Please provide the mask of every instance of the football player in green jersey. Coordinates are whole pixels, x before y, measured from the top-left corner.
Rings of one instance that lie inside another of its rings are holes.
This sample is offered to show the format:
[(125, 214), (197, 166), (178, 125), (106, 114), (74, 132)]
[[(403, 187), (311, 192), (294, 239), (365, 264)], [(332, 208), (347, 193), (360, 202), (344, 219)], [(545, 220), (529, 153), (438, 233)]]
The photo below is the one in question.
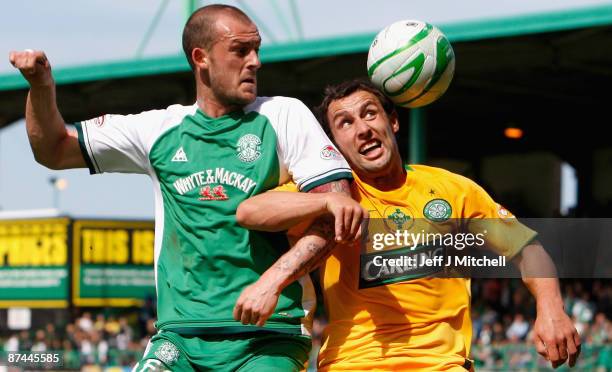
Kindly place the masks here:
[[(257, 97), (257, 72), (261, 65), (258, 53), (261, 39), (254, 23), (239, 9), (225, 5), (210, 5), (193, 12), (183, 31), (183, 47), (195, 78), (197, 101), (191, 105), (175, 105), (134, 115), (106, 115), (74, 124), (77, 130), (68, 130), (56, 104), (56, 89), (49, 62), (42, 51), (10, 52), (9, 60), (31, 84), (26, 106), (26, 128), (36, 160), (51, 169), (88, 168), (91, 173), (118, 172), (148, 174), (153, 181), (156, 203), (155, 276), (158, 301), (158, 332), (151, 340), (136, 370), (284, 370), (300, 370), (307, 358), (310, 347), (309, 331), (315, 293), (307, 274), (335, 246), (335, 240), (350, 240), (355, 237), (364, 210), (349, 197), (348, 184), (351, 174), (348, 165), (326, 136), (309, 110), (298, 100), (285, 97)], [(316, 221), (304, 237), (290, 250), (285, 234), (248, 231), (236, 222), (236, 209), (241, 201), (284, 183), (290, 179), (304, 192), (329, 192), (321, 198), (330, 213)], [(279, 290), (266, 305), (258, 302), (263, 296), (252, 285), (269, 267), (274, 267)], [(267, 320), (266, 324), (254, 325), (262, 314)], [(233, 313), (235, 303), (240, 303), (240, 310)]]

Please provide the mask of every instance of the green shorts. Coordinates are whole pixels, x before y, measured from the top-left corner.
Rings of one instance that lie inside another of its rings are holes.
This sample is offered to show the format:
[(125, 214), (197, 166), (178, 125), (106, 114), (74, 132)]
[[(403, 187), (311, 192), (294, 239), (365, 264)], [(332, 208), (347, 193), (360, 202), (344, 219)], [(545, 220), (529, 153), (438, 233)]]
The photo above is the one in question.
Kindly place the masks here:
[(308, 359), (312, 341), (309, 337), (283, 334), (271, 332), (251, 334), (210, 335), (181, 335), (167, 331), (161, 331), (152, 337), (142, 359), (131, 372), (178, 371), (246, 371), (300, 371), (304, 369), (304, 364)]

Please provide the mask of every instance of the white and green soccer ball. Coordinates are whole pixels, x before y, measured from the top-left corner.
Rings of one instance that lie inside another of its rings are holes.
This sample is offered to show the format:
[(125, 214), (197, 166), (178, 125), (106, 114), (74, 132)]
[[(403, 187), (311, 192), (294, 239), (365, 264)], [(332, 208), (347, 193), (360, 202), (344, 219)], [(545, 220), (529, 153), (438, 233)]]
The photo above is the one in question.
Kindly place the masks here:
[(455, 65), (455, 57), (451, 44), (442, 32), (436, 27), (428, 23), (416, 20), (404, 20), (393, 23), (379, 32), (370, 46), (367, 63), (368, 76), (375, 85), (396, 104), (403, 107), (414, 108), (430, 104), (440, 97), (447, 90), (453, 77)]

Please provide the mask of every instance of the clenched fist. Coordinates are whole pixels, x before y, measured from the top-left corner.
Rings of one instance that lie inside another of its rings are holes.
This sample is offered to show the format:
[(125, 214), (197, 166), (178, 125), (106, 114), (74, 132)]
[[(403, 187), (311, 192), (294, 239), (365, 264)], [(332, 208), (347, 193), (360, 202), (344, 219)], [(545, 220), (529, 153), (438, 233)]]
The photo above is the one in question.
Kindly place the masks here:
[(255, 283), (246, 287), (241, 294), (234, 308), (233, 313), (234, 319), (246, 325), (253, 324), (260, 327), (264, 326), (269, 317), (273, 314), (278, 302), (280, 291), (276, 290), (266, 279), (262, 277)]
[(15, 68), (19, 69), (21, 73), (28, 82), (31, 87), (36, 87), (49, 86), (53, 84), (53, 78), (51, 72), (51, 66), (44, 52), (27, 49), (23, 51), (13, 51), (9, 53), (9, 58), (10, 62)]
[(359, 203), (348, 196), (337, 192), (324, 193), (326, 210), (334, 216), (335, 224), (335, 238), (336, 242), (351, 242), (360, 238), (362, 233), (361, 229), (362, 221), (370, 215), (367, 210), (361, 207)]

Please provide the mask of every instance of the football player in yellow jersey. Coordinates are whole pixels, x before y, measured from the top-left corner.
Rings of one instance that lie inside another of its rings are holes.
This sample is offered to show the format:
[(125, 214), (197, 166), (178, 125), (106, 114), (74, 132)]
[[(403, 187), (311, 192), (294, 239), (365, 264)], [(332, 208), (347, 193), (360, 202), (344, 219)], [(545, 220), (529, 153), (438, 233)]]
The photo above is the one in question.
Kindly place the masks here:
[[(536, 234), (520, 223), (473, 181), (442, 169), (418, 165), (404, 167), (395, 137), (400, 125), (392, 102), (369, 83), (356, 80), (327, 88), (321, 108), (320, 121), (353, 169), (355, 181), (352, 185), (352, 195), (369, 213), (370, 219), (400, 227), (419, 220), (437, 222), (441, 225), (446, 221), (481, 221), (488, 218), (501, 220), (491, 238), (493, 250), (513, 261), (520, 269), (524, 282), (536, 299), (537, 315), (534, 327), (535, 349), (556, 367), (567, 361), (570, 366), (574, 365), (580, 349), (580, 341), (577, 331), (564, 311), (558, 281), (554, 276), (554, 265), (540, 244), (534, 240)], [(371, 238), (368, 244), (352, 244), (335, 249), (321, 266), (321, 279), (329, 323), (324, 332), (324, 340), (319, 356), (319, 371), (371, 370), (390, 371), (424, 370), (429, 371), (465, 371), (473, 368), (469, 357), (472, 328), (470, 316), (470, 280), (461, 278), (431, 278), (432, 271), (410, 272), (391, 268), (380, 262), (385, 257), (397, 257), (399, 247), (373, 252)], [(353, 237), (361, 214), (343, 196), (300, 194), (279, 189), (251, 198), (240, 206), (237, 217), (242, 224), (253, 229), (284, 229), (300, 220), (330, 213), (335, 216), (337, 234)], [(272, 277), (266, 274), (248, 290), (258, 289), (259, 297), (249, 306), (258, 324), (263, 323), (280, 290)], [(545, 278), (529, 277), (529, 273), (538, 273)], [(378, 265), (372, 258), (378, 252)], [(292, 191), (289, 184), (284, 190)]]

